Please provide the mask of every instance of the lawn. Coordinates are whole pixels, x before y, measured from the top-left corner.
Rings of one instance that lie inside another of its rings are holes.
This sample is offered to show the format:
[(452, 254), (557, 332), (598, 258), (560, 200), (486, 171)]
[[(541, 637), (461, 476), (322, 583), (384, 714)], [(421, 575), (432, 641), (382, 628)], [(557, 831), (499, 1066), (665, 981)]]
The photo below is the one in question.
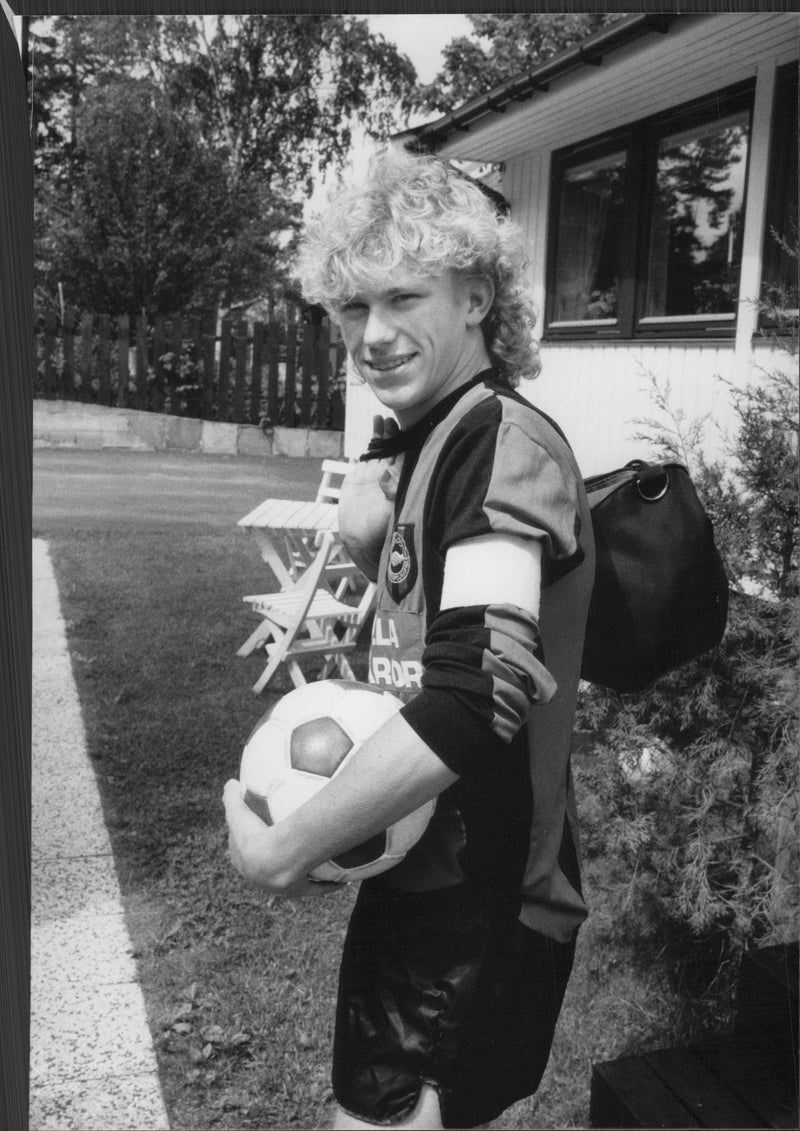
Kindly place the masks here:
[[(163, 530), (57, 532), (49, 538), (93, 763), (99, 779), (172, 1128), (323, 1128), (330, 1123), (329, 1049), (339, 950), (354, 894), (352, 890), (298, 903), (272, 898), (245, 886), (228, 865), (220, 794), (226, 778), (236, 775), (242, 743), (273, 697), (255, 698), (250, 689), (264, 662), (258, 657), (236, 658), (235, 651), (253, 625), (240, 596), (263, 588), (263, 566), (251, 543), (236, 531)], [(669, 1042), (681, 1010), (655, 963), (643, 966), (611, 940), (612, 925), (604, 908), (604, 860), (595, 858), (586, 877), (592, 916), (581, 933), (577, 960), (548, 1070), (538, 1096), (513, 1108), (493, 1126), (508, 1128), (586, 1128), (592, 1062)], [(356, 674), (365, 675), (364, 647), (356, 657)]]

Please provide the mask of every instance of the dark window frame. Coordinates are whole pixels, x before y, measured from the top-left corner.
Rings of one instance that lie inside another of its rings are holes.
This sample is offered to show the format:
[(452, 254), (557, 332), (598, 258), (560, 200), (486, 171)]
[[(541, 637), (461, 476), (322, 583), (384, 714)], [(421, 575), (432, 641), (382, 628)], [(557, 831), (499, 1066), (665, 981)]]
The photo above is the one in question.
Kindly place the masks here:
[[(724, 320), (674, 317), (641, 323), (646, 299), (650, 220), (655, 189), (655, 172), (660, 142), (665, 136), (743, 111), (748, 114), (748, 142), (743, 195), (743, 219), (746, 212), (747, 191), (752, 135), (752, 119), (755, 81), (748, 80), (612, 131), (592, 137), (553, 153), (551, 163), (546, 266), (544, 341), (614, 341), (734, 338), (736, 331), (736, 312)], [(625, 183), (629, 221), (624, 232), (621, 253), (616, 325), (596, 325), (590, 320), (553, 326), (553, 313), (558, 252), (558, 231), (563, 175), (567, 169), (621, 149), (627, 152)]]

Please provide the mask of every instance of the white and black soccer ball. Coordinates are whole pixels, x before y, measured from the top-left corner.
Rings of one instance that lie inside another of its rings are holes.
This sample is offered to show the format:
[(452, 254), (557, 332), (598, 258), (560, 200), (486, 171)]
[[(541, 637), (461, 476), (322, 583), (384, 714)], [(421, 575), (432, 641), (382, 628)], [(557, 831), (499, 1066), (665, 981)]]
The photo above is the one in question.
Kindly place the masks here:
[[(265, 713), (253, 730), (244, 747), (240, 771), (240, 782), (245, 803), (268, 824), (275, 824), (306, 802), (340, 771), (363, 742), (403, 706), (397, 697), (370, 684), (340, 680), (324, 680), (307, 684), (285, 695)], [(312, 870), (314, 879), (338, 882), (358, 881), (378, 874), (398, 864), (424, 833), (437, 803), (433, 799), (375, 836)]]

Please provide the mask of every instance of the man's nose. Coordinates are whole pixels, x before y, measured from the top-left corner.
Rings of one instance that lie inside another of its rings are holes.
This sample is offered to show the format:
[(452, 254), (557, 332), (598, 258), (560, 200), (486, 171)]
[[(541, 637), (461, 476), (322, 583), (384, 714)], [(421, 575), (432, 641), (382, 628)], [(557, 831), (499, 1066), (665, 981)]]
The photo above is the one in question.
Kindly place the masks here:
[(364, 329), (363, 340), (364, 345), (371, 346), (378, 346), (389, 342), (394, 338), (395, 332), (390, 311), (380, 306), (375, 306), (370, 308)]

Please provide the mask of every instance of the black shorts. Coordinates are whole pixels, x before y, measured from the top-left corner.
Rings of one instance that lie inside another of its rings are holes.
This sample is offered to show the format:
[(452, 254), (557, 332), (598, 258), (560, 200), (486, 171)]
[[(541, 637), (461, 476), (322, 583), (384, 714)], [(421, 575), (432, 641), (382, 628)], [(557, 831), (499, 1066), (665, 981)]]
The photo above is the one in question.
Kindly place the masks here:
[(514, 1102), (536, 1092), (547, 1062), (557, 1019), (572, 966), (575, 942), (559, 943), (527, 929), (517, 920), (517, 907), (488, 900), (469, 884), (427, 893), (401, 893), (363, 883), (349, 926), (341, 965), (333, 1064), (333, 1090), (341, 1109), (367, 1122), (390, 1125), (411, 1115), (425, 1082), (437, 1088), (444, 1127), (470, 1127), (493, 1120)]

